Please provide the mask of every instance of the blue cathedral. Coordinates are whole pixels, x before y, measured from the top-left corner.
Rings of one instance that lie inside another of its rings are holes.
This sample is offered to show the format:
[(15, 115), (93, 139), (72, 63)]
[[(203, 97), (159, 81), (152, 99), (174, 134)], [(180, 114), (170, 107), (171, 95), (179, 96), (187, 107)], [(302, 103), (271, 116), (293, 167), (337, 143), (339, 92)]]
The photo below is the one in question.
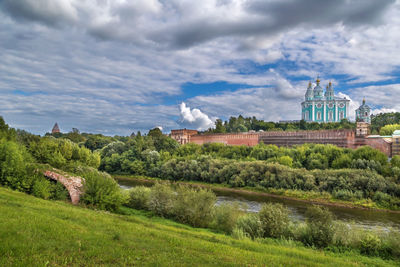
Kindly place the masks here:
[(309, 82), (307, 90), (305, 96), (305, 101), (301, 103), (302, 109), (302, 119), (308, 122), (339, 122), (343, 119), (348, 118), (349, 104), (350, 100), (344, 98), (336, 97), (334, 94), (334, 90), (330, 81), (327, 86), (325, 92), (320, 85), (320, 80), (318, 77), (316, 81), (316, 85), (313, 89), (311, 81)]

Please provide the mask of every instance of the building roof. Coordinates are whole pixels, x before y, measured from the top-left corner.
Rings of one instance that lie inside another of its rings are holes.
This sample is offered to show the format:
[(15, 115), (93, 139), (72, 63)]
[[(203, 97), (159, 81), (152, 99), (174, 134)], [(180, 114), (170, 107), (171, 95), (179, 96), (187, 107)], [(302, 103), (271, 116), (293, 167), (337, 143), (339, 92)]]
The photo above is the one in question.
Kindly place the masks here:
[(393, 132), (393, 136), (400, 136), (400, 130), (396, 130)]
[(370, 109), (370, 107), (366, 104), (365, 99), (364, 97), (362, 104), (357, 110), (363, 110)]
[(60, 131), (59, 127), (57, 123), (58, 122), (56, 122), (52, 130), (52, 133), (59, 133)]

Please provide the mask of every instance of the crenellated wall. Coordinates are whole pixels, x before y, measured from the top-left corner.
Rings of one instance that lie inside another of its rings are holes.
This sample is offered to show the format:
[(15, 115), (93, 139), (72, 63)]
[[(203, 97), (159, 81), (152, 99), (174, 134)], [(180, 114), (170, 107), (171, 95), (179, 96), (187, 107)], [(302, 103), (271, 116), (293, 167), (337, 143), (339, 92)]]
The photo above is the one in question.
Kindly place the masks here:
[(228, 145), (241, 145), (254, 146), (258, 144), (259, 142), (259, 135), (256, 133), (230, 133), (226, 134), (212, 134), (194, 135), (190, 137), (190, 142), (195, 143), (201, 145), (207, 143), (222, 143)]
[[(222, 143), (228, 145), (239, 145), (254, 146), (261, 142), (265, 144), (269, 144), (288, 147), (296, 145), (301, 145), (306, 143), (323, 144), (330, 144), (345, 148), (351, 148), (355, 149), (362, 146), (368, 145), (381, 151), (390, 157), (392, 154), (392, 140), (389, 138), (385, 138), (378, 136), (370, 136), (362, 135), (360, 131), (347, 129), (342, 129), (338, 130), (327, 130), (305, 131), (279, 131), (257, 132), (235, 133), (213, 134), (200, 134), (188, 135), (183, 132), (174, 131), (176, 140), (183, 140), (183, 138), (187, 138), (185, 142), (195, 143), (201, 145), (207, 143)], [(183, 135), (182, 137), (178, 135)]]
[(300, 145), (306, 143), (328, 144), (332, 144), (341, 147), (349, 147), (354, 142), (355, 136), (355, 132), (352, 130), (343, 129), (341, 130), (329, 130), (307, 131), (281, 131), (265, 132), (259, 133), (259, 141), (265, 144), (273, 144), (279, 146), (287, 146)]

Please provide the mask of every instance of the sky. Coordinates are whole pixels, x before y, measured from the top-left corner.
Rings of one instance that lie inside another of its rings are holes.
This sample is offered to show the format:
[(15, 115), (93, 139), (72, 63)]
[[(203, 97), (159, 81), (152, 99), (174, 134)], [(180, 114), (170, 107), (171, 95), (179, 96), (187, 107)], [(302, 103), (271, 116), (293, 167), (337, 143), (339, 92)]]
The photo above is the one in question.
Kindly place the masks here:
[(146, 132), (153, 127), (161, 127), (166, 134), (172, 129), (186, 128), (202, 130), (212, 127), (217, 118), (225, 120), (232, 116), (253, 116), (267, 121), (298, 120), (301, 115), (301, 106), (308, 82), (319, 76), (324, 87), (332, 80), (336, 95), (351, 99), (350, 119), (354, 119), (354, 112), (364, 97), (374, 113), (400, 111), (400, 2), (393, 0), (204, 0), (200, 1), (168, 0), (0, 0), (0, 114), (10, 126), (38, 134), (48, 133), (57, 121), (63, 133), (77, 127), (80, 131), (110, 135), (129, 135), (136, 131)]

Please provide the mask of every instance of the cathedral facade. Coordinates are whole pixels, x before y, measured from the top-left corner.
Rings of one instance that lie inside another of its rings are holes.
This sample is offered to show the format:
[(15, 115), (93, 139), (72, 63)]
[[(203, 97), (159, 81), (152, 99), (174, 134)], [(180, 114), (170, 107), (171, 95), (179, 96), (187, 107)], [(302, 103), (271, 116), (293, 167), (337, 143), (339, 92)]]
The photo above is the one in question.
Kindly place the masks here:
[(301, 102), (302, 110), (302, 119), (308, 122), (317, 122), (321, 123), (326, 122), (339, 122), (343, 119), (348, 119), (349, 103), (351, 101), (345, 98), (336, 97), (334, 94), (334, 90), (331, 81), (327, 86), (325, 92), (320, 85), (320, 80), (321, 79), (317, 78), (315, 87), (312, 87), (312, 83), (310, 81), (305, 95), (305, 101)]
[(370, 116), (371, 110), (370, 108), (366, 103), (364, 98), (362, 104), (356, 111), (356, 120), (359, 122), (371, 123), (371, 114)]

